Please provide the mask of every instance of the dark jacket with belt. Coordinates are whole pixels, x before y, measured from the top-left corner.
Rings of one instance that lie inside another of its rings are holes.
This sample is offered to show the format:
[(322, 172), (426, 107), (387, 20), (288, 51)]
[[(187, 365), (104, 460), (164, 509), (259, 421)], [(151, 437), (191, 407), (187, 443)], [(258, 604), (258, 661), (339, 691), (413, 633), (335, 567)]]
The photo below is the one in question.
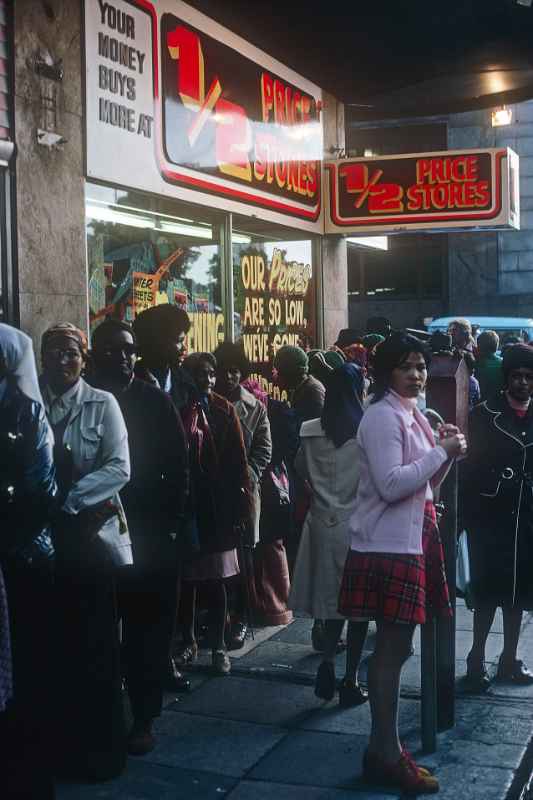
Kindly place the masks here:
[(467, 461), (462, 465), (462, 489), (465, 526), (468, 533), (474, 602), (510, 603), (520, 608), (533, 608), (533, 406), (522, 419), (511, 409), (504, 394), (500, 395), (475, 407), (469, 418), (469, 445)]
[(2, 520), (2, 535), (0, 545), (0, 557), (22, 559), (27, 565), (35, 561), (48, 559), (53, 553), (49, 536), (44, 530), (49, 521), (55, 502), (57, 491), (53, 458), (53, 440), (42, 406), (21, 393), (19, 389), (8, 386), (0, 404), (0, 516)]

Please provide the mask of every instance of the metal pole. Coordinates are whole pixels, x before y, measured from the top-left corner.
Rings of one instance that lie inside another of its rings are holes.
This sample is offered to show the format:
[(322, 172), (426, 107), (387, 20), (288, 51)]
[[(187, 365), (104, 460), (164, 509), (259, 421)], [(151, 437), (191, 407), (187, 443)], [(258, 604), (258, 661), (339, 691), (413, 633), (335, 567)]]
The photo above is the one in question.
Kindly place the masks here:
[(437, 691), (436, 668), (436, 624), (434, 619), (430, 618), (421, 628), (421, 727), (422, 747), (424, 752), (429, 753), (435, 752), (437, 748)]
[(446, 509), (440, 528), (444, 551), (446, 573), (453, 612), (453, 617), (442, 617), (437, 620), (437, 725), (439, 731), (447, 730), (455, 725), (455, 667), (456, 645), (456, 575), (457, 529), (458, 479), (458, 468), (455, 461), (443, 485), (442, 496)]
[(220, 226), (220, 243), (222, 270), (222, 290), (223, 308), (225, 311), (225, 339), (229, 341), (234, 341), (234, 302), (233, 267), (232, 236), (232, 213), (226, 213)]

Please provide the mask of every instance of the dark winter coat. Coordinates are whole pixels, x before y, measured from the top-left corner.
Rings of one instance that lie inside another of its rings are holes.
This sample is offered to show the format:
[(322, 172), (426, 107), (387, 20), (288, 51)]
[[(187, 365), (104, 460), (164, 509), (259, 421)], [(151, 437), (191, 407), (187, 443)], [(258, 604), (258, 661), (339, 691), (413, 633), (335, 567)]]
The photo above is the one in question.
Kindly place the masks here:
[(533, 610), (533, 404), (523, 419), (517, 416), (508, 403), (503, 392), (492, 399), (476, 406), (470, 414), (469, 425), (468, 457), (462, 468), (462, 489), (465, 526), (468, 534), (474, 603), (512, 604), (519, 608)]
[(170, 562), (180, 550), (179, 540), (189, 484), (187, 444), (181, 418), (169, 396), (147, 382), (134, 378), (130, 386), (116, 397), (124, 417), (128, 434), (131, 468), (130, 482), (120, 491), (132, 540), (135, 565), (143, 569), (160, 568), (164, 563), (166, 557)]
[(29, 564), (35, 560), (46, 560), (53, 552), (48, 534), (42, 530), (48, 524), (57, 493), (53, 460), (53, 440), (43, 409), (39, 404), (24, 395), (16, 388), (9, 385), (0, 404), (0, 515), (2, 522), (2, 534), (0, 544), (0, 557), (21, 559)]
[[(208, 399), (207, 418), (212, 439), (212, 447), (204, 440), (200, 464), (195, 454), (196, 444), (190, 440), (191, 493), (198, 524), (202, 554), (228, 551), (237, 546), (240, 540), (240, 534), (251, 522), (251, 503), (248, 467), (242, 431), (234, 406), (219, 394), (211, 393)], [(191, 412), (191, 405), (182, 412), (186, 431), (190, 429), (187, 420)]]

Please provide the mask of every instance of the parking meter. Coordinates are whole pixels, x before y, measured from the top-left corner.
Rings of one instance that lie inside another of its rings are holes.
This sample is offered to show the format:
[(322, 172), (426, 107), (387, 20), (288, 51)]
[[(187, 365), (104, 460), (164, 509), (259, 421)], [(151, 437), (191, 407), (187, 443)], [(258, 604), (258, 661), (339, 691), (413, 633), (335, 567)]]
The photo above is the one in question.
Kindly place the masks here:
[[(425, 751), (436, 750), (436, 731), (451, 728), (455, 721), (455, 633), (457, 520), (458, 476), (457, 467), (454, 463), (442, 487), (441, 496), (445, 511), (439, 527), (444, 549), (445, 564), (451, 602), (454, 610), (454, 617), (428, 621), (422, 628), (421, 682), (422, 686), (422, 740)], [(444, 422), (454, 424), (467, 436), (468, 431), (469, 393), (469, 372), (462, 357), (455, 352), (444, 350), (433, 355), (429, 370), (426, 394), (426, 407), (435, 411), (443, 418)]]
[(468, 404), (469, 372), (464, 361), (457, 353), (440, 353), (433, 355), (429, 370), (426, 394), (426, 406), (437, 411), (446, 423), (456, 424), (466, 436), (468, 431), (468, 418), (469, 408)]

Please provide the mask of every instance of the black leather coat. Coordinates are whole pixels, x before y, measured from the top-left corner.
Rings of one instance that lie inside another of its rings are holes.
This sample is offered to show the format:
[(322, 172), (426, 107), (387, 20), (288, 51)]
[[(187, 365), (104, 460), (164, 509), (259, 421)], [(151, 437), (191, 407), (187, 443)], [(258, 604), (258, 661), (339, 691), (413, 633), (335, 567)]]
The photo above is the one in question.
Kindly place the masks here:
[(522, 419), (510, 407), (503, 392), (494, 398), (475, 407), (470, 416), (469, 425), (468, 457), (462, 468), (462, 491), (465, 526), (468, 533), (474, 603), (489, 602), (499, 605), (506, 603), (525, 609), (533, 609), (533, 406)]
[(15, 559), (28, 565), (51, 558), (53, 551), (50, 539), (45, 530), (54, 507), (57, 490), (53, 460), (53, 442), (42, 406), (22, 394), (16, 387), (8, 386), (0, 404), (0, 516), (2, 521), (0, 537), (0, 558), (5, 559)]

